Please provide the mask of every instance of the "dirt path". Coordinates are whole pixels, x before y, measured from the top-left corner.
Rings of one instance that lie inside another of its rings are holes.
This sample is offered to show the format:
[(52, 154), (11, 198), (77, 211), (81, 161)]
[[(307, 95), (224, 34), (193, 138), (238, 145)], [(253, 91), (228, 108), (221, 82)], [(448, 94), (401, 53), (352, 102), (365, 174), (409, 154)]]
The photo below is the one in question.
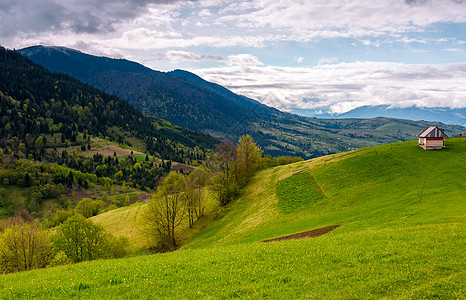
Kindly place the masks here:
[(340, 224), (336, 225), (334, 225), (316, 229), (309, 231), (299, 233), (281, 237), (272, 239), (264, 240), (261, 242), (267, 242), (280, 241), (293, 239), (312, 238), (320, 236), (333, 230), (342, 225)]

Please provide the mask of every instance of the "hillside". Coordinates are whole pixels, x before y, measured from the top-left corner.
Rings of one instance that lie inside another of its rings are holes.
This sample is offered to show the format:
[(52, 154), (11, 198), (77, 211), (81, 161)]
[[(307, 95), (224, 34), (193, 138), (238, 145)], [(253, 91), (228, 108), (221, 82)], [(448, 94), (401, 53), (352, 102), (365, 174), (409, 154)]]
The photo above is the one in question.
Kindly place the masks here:
[(174, 124), (194, 130), (205, 132), (218, 137), (236, 140), (243, 134), (248, 133), (264, 149), (264, 153), (275, 156), (284, 155), (294, 155), (308, 158), (355, 149), (360, 147), (412, 139), (420, 130), (431, 124), (445, 128), (447, 134), (452, 135), (466, 131), (464, 127), (444, 124), (384, 118), (364, 119), (323, 119), (309, 118), (282, 112), (245, 97), (235, 94), (221, 86), (206, 81), (194, 74), (181, 70), (165, 73), (152, 70), (137, 63), (126, 60), (92, 56), (75, 50), (57, 47), (33, 46), (18, 51), (25, 56), (53, 71), (64, 72), (107, 92), (114, 94), (128, 101), (136, 108), (147, 114), (167, 120)]
[[(265, 170), (257, 174), (242, 196), (230, 206), (224, 218), (212, 221), (210, 226), (181, 250), (171, 253), (115, 260), (99, 261), (0, 276), (1, 297), (67, 298), (72, 297), (89, 297), (106, 299), (111, 297), (206, 298), (334, 298), (339, 299), (372, 298), (396, 299), (401, 298), (465, 298), (465, 292), (465, 229), (464, 202), (466, 154), (466, 140), (457, 138), (448, 140), (446, 149), (438, 151), (424, 151), (413, 143), (404, 142), (364, 149), (356, 153), (326, 157)], [(339, 228), (317, 238), (265, 243), (261, 240), (334, 224), (342, 224)], [(310, 172), (292, 176), (292, 172), (305, 166), (310, 166)], [(295, 201), (297, 193), (308, 196), (306, 201)], [(320, 188), (305, 188), (304, 180)]]
[[(363, 230), (381, 230), (389, 228), (397, 229), (405, 227), (432, 224), (455, 224), (465, 222), (464, 216), (459, 208), (464, 204), (466, 161), (466, 141), (462, 138), (448, 140), (446, 149), (439, 151), (425, 151), (414, 143), (403, 142), (361, 149), (348, 155), (342, 154), (319, 158), (262, 171), (255, 177), (255, 181), (249, 185), (240, 200), (236, 202), (227, 216), (185, 246), (191, 248), (254, 242), (336, 224), (344, 224), (333, 233), (346, 234)], [(293, 176), (292, 171), (309, 166), (312, 171)]]
[[(181, 150), (193, 149), (195, 147), (205, 150), (212, 149), (217, 140), (209, 136), (172, 125), (166, 121), (146, 116), (121, 99), (98, 90), (67, 75), (53, 73), (12, 51), (0, 47), (0, 95), (1, 101), (0, 110), (2, 118), (0, 132), (0, 146), (5, 149), (18, 150), (23, 143), (26, 157), (30, 154), (37, 158), (40, 154), (38, 147), (34, 144), (39, 136), (43, 135), (46, 141), (39, 148), (46, 148), (53, 145), (50, 137), (57, 133), (58, 138), (64, 137), (61, 142), (75, 143), (79, 135), (83, 133), (96, 136), (105, 137), (117, 142), (132, 145), (131, 140), (132, 135), (139, 140), (144, 150), (166, 159), (179, 159)], [(10, 141), (13, 137), (17, 138), (14, 142)], [(49, 138), (47, 145), (47, 134)]]

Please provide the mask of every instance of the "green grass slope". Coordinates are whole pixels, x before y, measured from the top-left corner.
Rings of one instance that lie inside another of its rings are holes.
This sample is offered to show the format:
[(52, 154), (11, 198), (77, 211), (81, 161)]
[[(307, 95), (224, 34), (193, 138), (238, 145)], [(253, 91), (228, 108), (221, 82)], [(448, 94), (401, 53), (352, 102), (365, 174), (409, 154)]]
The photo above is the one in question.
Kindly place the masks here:
[[(344, 224), (332, 234), (346, 234), (366, 229), (400, 228), (415, 225), (465, 222), (466, 190), (466, 142), (463, 138), (447, 140), (447, 148), (437, 151), (425, 151), (412, 142), (404, 142), (368, 148), (342, 157), (340, 162), (339, 155), (334, 155), (335, 159), (326, 162), (330, 157), (324, 157), (261, 171), (246, 189), (243, 197), (233, 204), (228, 215), (189, 243), (187, 247), (193, 248), (259, 241), (335, 224)], [(307, 166), (311, 167), (310, 172), (292, 176), (293, 171)]]
[[(341, 157), (325, 157), (262, 171), (255, 176), (240, 198), (227, 208), (226, 216), (214, 222), (177, 252), (117, 260), (95, 261), (62, 267), (0, 276), (0, 298), (102, 298), (141, 298), (145, 299), (162, 298), (178, 299), (259, 298), (284, 299), (314, 298), (351, 299), (401, 299), (423, 298), (464, 299), (466, 295), (466, 267), (464, 250), (466, 246), (465, 206), (466, 140), (449, 138), (446, 149), (438, 151), (425, 151), (412, 143), (407, 142), (370, 148)], [(343, 224), (338, 229), (317, 238), (265, 243), (259, 241), (334, 224)], [(292, 171), (309, 165), (311, 172), (293, 176)], [(292, 195), (306, 194), (306, 189), (317, 195), (296, 199)]]

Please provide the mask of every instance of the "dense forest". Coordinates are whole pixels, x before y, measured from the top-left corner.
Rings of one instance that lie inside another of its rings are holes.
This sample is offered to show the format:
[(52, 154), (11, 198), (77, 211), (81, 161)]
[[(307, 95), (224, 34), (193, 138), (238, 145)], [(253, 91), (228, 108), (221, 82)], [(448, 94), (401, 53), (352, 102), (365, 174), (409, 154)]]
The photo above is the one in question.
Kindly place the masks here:
[[(218, 140), (207, 135), (191, 131), (171, 124), (166, 121), (147, 116), (138, 111), (125, 101), (96, 89), (69, 76), (61, 73), (53, 73), (23, 57), (15, 52), (0, 48), (0, 147), (4, 149), (5, 154), (16, 153), (20, 152), (27, 157), (39, 159), (45, 155), (45, 149), (49, 144), (50, 138), (57, 134), (60, 138), (60, 142), (75, 143), (82, 132), (87, 137), (91, 135), (109, 138), (123, 144), (131, 145), (127, 138), (131, 135), (144, 142), (146, 151), (163, 159), (180, 160), (180, 153), (188, 157), (193, 152), (188, 150), (197, 147), (205, 152), (214, 147)], [(116, 126), (120, 130), (113, 130)]]

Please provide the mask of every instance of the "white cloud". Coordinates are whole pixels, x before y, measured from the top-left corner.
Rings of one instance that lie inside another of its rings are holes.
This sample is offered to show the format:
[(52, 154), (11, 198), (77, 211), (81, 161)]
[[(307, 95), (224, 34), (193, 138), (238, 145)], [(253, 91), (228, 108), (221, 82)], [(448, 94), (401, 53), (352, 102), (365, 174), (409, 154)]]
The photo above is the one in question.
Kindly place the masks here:
[(310, 68), (275, 67), (271, 66), (230, 66), (219, 68), (199, 69), (194, 72), (206, 79), (225, 86), (240, 94), (257, 99), (264, 103), (283, 110), (289, 110), (295, 108), (312, 109), (329, 107), (332, 112), (342, 113), (362, 105), (378, 105), (385, 104), (397, 107), (406, 107), (414, 105), (420, 107), (466, 107), (466, 63), (447, 65), (426, 65), (378, 62), (356, 62), (351, 63), (325, 64)]
[(196, 61), (209, 60), (222, 61), (225, 59), (221, 56), (213, 55), (200, 54), (196, 54), (191, 52), (183, 51), (179, 51), (171, 50), (173, 51), (168, 51), (164, 54), (159, 56), (159, 59), (164, 59), (168, 60), (172, 62), (187, 61)]
[(295, 57), (294, 61), (298, 63), (303, 63), (304, 62), (304, 58), (302, 56), (299, 56)]
[(198, 14), (198, 16), (203, 17), (207, 16), (211, 16), (212, 15), (209, 9), (202, 9)]
[(418, 31), (422, 27), (441, 22), (466, 22), (466, 3), (462, 1), (450, 1), (446, 0), (410, 2), (401, 0), (375, 1), (368, 0), (332, 1), (324, 0), (302, 1), (274, 0), (256, 0), (254, 4), (243, 7), (243, 2), (235, 3), (233, 9), (228, 10), (236, 13), (220, 17), (218, 22), (245, 28), (254, 28), (258, 31), (271, 29), (276, 32), (289, 34), (285, 36), (291, 40), (310, 40), (318, 38), (349, 37), (373, 37), (398, 33), (404, 34), (408, 31)]
[(318, 66), (320, 66), (326, 64), (332, 64), (338, 62), (339, 59), (336, 57), (333, 57), (329, 58), (321, 58), (318, 62)]
[(445, 50), (443, 51), (454, 52), (463, 52), (464, 50), (465, 49), (455, 48), (447, 48), (442, 50)]
[(263, 63), (259, 61), (260, 60), (256, 57), (250, 54), (237, 54), (239, 55), (234, 55), (228, 56), (227, 61), (227, 65), (230, 66), (254, 66), (263, 65)]

